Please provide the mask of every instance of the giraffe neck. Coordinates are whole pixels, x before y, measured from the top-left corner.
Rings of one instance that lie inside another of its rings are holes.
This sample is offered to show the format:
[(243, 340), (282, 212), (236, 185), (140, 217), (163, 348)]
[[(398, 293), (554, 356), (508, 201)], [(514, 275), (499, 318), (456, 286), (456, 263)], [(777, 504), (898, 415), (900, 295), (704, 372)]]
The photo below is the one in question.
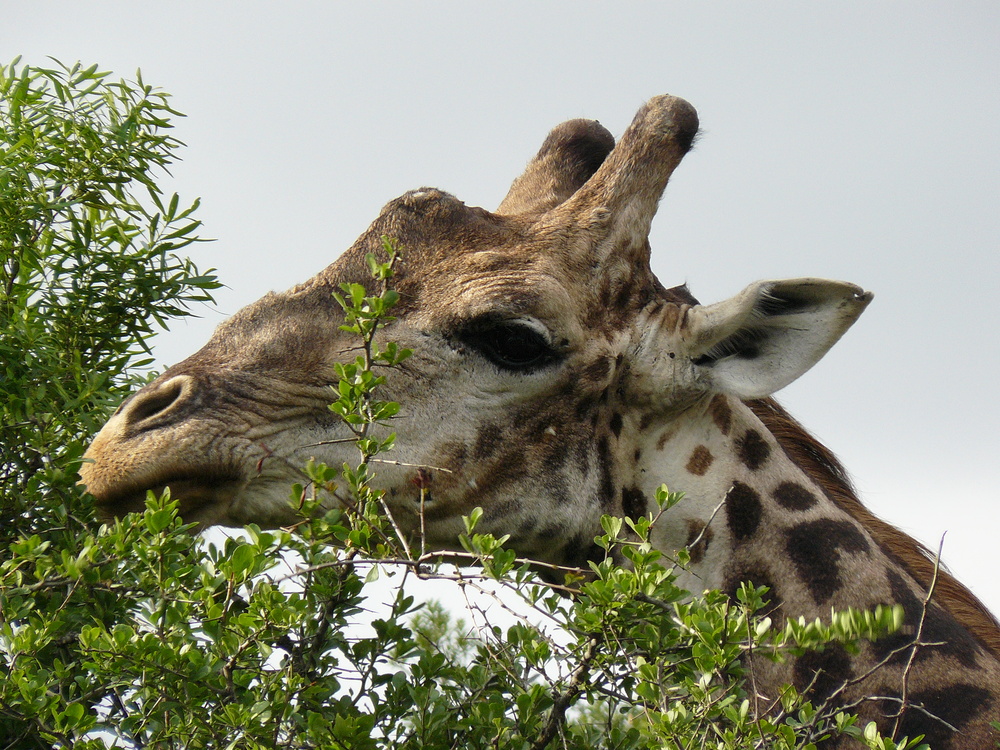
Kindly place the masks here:
[[(926, 712), (914, 709), (905, 712), (903, 726), (907, 734), (926, 733), (933, 747), (973, 747), (968, 737), (995, 739), (988, 722), (1000, 720), (1000, 663), (995, 646), (1000, 630), (986, 610), (970, 613), (955, 610), (978, 601), (945, 573), (946, 590), (938, 592), (923, 614), (928, 578), (916, 569), (922, 562), (934, 572), (917, 543), (870, 515), (855, 499), (834, 458), (819, 444), (793, 445), (785, 431), (797, 423), (773, 419), (768, 410), (787, 417), (773, 402), (762, 402), (753, 408), (740, 400), (718, 396), (691, 409), (677, 428), (652, 436), (639, 453), (645, 458), (639, 472), (646, 492), (662, 481), (686, 498), (669, 510), (654, 531), (654, 543), (663, 550), (691, 547), (691, 564), (678, 583), (693, 592), (716, 587), (734, 594), (743, 580), (770, 587), (768, 611), (779, 627), (787, 617), (828, 618), (832, 609), (871, 609), (880, 604), (901, 604), (906, 622), (898, 633), (863, 646), (856, 655), (837, 645), (781, 664), (756, 665), (756, 685), (764, 697), (773, 699), (780, 685), (792, 682), (815, 702), (824, 700), (846, 682), (856, 681), (883, 661), (887, 664), (843, 693), (847, 699), (861, 700), (860, 713), (891, 728), (885, 717), (897, 712), (904, 680), (907, 694), (952, 726), (973, 732), (954, 745), (953, 732)], [(940, 644), (920, 647), (913, 665), (903, 677), (922, 616), (924, 643)]]
[(685, 499), (662, 521), (657, 545), (666, 550), (694, 544), (687, 581), (694, 592), (708, 587), (732, 590), (749, 576), (759, 584), (768, 585), (782, 601), (781, 609), (788, 615), (812, 617), (827, 614), (831, 607), (861, 606), (861, 601), (874, 594), (888, 600), (890, 592), (885, 577), (888, 562), (879, 558), (877, 544), (865, 528), (828, 497), (821, 484), (783, 450), (777, 438), (746, 404), (719, 396), (693, 409), (683, 428), (657, 437), (652, 451), (656, 465), (644, 473), (654, 481), (666, 479), (670, 489), (684, 491)]

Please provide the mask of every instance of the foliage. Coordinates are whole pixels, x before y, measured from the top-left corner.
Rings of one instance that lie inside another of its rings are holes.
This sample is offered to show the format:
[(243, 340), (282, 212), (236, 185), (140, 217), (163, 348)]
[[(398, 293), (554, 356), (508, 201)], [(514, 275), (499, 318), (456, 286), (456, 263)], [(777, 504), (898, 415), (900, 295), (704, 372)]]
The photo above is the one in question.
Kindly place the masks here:
[[(393, 439), (387, 428), (400, 406), (378, 399), (378, 388), (409, 352), (376, 341), (396, 299), (390, 283), (398, 248), (385, 239), (381, 258), (368, 257), (376, 292), (346, 284), (338, 298), (361, 353), (339, 369), (331, 407), (351, 429), (360, 455), (356, 464), (305, 467), (311, 482), (293, 487), (289, 500), (303, 508), (302, 522), (293, 529), (266, 532), (254, 527), (214, 545), (188, 533), (168, 495), (148, 498), (145, 512), (97, 528), (74, 480), (84, 443), (109, 405), (134, 384), (152, 329), (149, 323), (180, 315), (216, 284), (174, 253), (195, 239), (192, 211), (160, 198), (149, 169), (168, 165), (177, 141), (161, 134), (169, 127), (166, 97), (142, 84), (111, 83), (95, 68), (25, 69), (3, 69), (4, 247), (3, 511), (0, 561), (0, 748), (102, 747), (323, 748), (808, 748), (825, 735), (843, 731), (880, 750), (916, 746), (880, 737), (829, 706), (813, 706), (789, 689), (769, 714), (757, 714), (742, 681), (746, 658), (777, 658), (834, 641), (848, 644), (885, 633), (897, 625), (898, 609), (842, 613), (830, 624), (791, 622), (780, 629), (757, 614), (765, 590), (745, 587), (735, 602), (715, 591), (694, 598), (674, 585), (678, 561), (666, 560), (647, 540), (659, 516), (632, 521), (605, 517), (601, 546), (618, 549), (632, 565), (625, 569), (608, 558), (587, 571), (565, 570), (566, 585), (547, 585), (499, 539), (475, 531), (481, 510), (467, 517), (462, 552), (448, 555), (472, 567), (443, 567), (439, 551), (412, 548), (398, 533), (373, 477)], [(518, 611), (470, 631), (439, 605), (417, 605), (404, 581), (435, 579), (460, 600), (476, 591)], [(390, 577), (390, 602), (372, 616), (370, 593), (377, 577)], [(661, 511), (682, 499), (662, 488), (656, 495)], [(149, 210), (129, 191), (145, 189)], [(332, 493), (341, 509), (323, 512)]]
[[(179, 114), (170, 107), (167, 95), (141, 82), (116, 81), (96, 67), (19, 67), (18, 60), (0, 68), (0, 476), (0, 560), (9, 574), (20, 555), (49, 554), (54, 569), (41, 562), (30, 603), (8, 598), (12, 578), (5, 577), (0, 592), (3, 670), (21, 668), (6, 649), (15, 630), (29, 640), (31, 657), (23, 683), (1, 680), (0, 739), (37, 736), (29, 714), (11, 708), (8, 690), (34, 691), (72, 716), (86, 704), (75, 702), (78, 665), (72, 645), (85, 622), (112, 623), (124, 617), (134, 603), (121, 597), (117, 582), (109, 580), (88, 592), (82, 573), (102, 552), (87, 534), (95, 528), (92, 506), (75, 482), (86, 442), (107, 417), (109, 409), (131, 391), (150, 362), (148, 342), (156, 327), (185, 314), (191, 304), (211, 300), (210, 291), (219, 285), (211, 274), (201, 274), (180, 251), (198, 240), (197, 201), (184, 206), (176, 195), (166, 196), (158, 185), (181, 143), (171, 133), (170, 118)], [(65, 580), (84, 607), (65, 610), (67, 589), (56, 594), (54, 580)]]
[(106, 416), (106, 406), (125, 397), (148, 358), (148, 340), (157, 325), (184, 314), (190, 304), (210, 300), (209, 291), (219, 285), (211, 274), (202, 275), (178, 251), (196, 241), (199, 222), (192, 217), (198, 202), (182, 208), (177, 195), (165, 197), (156, 182), (181, 144), (170, 132), (168, 96), (142, 83), (115, 82), (95, 67), (18, 68), (17, 61), (0, 69), (0, 389), (3, 416), (0, 429), (0, 547), (5, 547), (20, 533), (66, 526), (69, 539), (84, 528), (92, 515), (73, 484), (83, 444)]

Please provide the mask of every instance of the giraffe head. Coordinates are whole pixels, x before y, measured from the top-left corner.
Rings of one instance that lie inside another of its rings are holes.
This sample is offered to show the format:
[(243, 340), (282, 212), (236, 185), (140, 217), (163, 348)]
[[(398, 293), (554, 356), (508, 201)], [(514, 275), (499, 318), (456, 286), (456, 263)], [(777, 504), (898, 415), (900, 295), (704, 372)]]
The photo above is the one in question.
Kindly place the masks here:
[[(811, 367), (858, 317), (872, 296), (853, 285), (812, 279), (756, 283), (729, 301), (699, 306), (683, 287), (666, 290), (650, 272), (648, 233), (660, 196), (698, 131), (697, 114), (684, 100), (663, 95), (644, 105), (618, 143), (597, 122), (574, 120), (554, 129), (495, 213), (469, 207), (438, 189), (415, 190), (391, 202), (351, 249), (315, 278), (284, 293), (271, 293), (222, 324), (205, 347), (126, 400), (94, 440), (81, 474), (107, 515), (141, 509), (146, 490), (170, 487), (185, 519), (207, 525), (280, 525), (294, 520), (288, 489), (310, 456), (336, 466), (354, 457), (347, 430), (329, 410), (335, 363), (354, 359), (340, 308), (331, 296), (341, 282), (368, 282), (365, 253), (379, 252), (381, 236), (395, 237), (404, 252), (394, 283), (401, 300), (383, 335), (416, 353), (390, 373), (383, 396), (403, 403), (403, 416), (395, 422), (398, 466), (379, 467), (379, 475), (396, 519), (408, 531), (426, 528), (428, 545), (453, 547), (463, 527), (461, 517), (479, 505), (485, 510), (480, 528), (508, 535), (520, 553), (556, 563), (579, 564), (589, 555), (602, 513), (633, 514), (646, 511), (639, 481), (645, 435), (655, 426), (659, 433), (719, 392), (748, 398), (769, 395)], [(421, 505), (413, 466), (425, 466), (419, 483), (430, 489)]]

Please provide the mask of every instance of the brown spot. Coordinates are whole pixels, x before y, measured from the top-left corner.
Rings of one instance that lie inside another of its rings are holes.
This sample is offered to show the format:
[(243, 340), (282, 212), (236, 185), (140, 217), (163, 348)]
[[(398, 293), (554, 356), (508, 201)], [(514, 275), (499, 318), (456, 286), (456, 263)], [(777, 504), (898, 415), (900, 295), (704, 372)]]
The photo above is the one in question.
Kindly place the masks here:
[[(952, 725), (961, 733), (964, 727), (991, 705), (991, 694), (985, 686), (966, 683), (960, 683), (913, 692), (909, 697), (911, 706), (918, 706), (923, 709), (907, 708), (900, 726), (900, 733), (913, 737), (920, 734), (924, 735), (924, 741), (932, 747), (950, 747), (957, 736), (947, 726)], [(968, 747), (965, 743), (959, 742), (956, 746)]]
[(822, 651), (809, 651), (797, 659), (794, 666), (794, 684), (796, 688), (814, 702), (822, 701), (854, 676), (850, 657), (842, 644), (833, 643), (824, 647)]
[(656, 445), (656, 449), (660, 451), (664, 450), (666, 443), (676, 435), (678, 430), (677, 427), (664, 431), (658, 439)]
[(829, 519), (820, 519), (800, 524), (787, 531), (786, 549), (798, 572), (817, 604), (825, 604), (842, 586), (839, 561), (845, 553), (867, 553), (871, 546), (860, 530), (852, 522)]
[(761, 520), (762, 507), (760, 497), (754, 489), (740, 482), (734, 482), (725, 499), (727, 519), (727, 523), (735, 538), (739, 542), (746, 540), (754, 534)]
[(611, 284), (610, 280), (605, 280), (599, 291), (599, 299), (600, 303), (599, 308), (604, 309), (609, 308), (612, 294)]
[(501, 452), (492, 460), (488, 462), (483, 462), (478, 470), (477, 482), (482, 487), (499, 487), (521, 480), (525, 477), (527, 469), (524, 459), (523, 451), (516, 447)]
[(708, 470), (714, 458), (709, 449), (703, 445), (698, 445), (692, 453), (686, 466), (688, 472), (697, 476), (704, 476)]
[(689, 550), (691, 562), (697, 564), (702, 561), (712, 540), (714, 533), (708, 525), (701, 521), (694, 519), (687, 519), (688, 535), (684, 546)]
[(593, 535), (581, 534), (570, 540), (562, 549), (562, 564), (573, 567), (578, 567), (585, 570), (589, 568), (589, 562), (600, 563), (605, 557), (608, 552), (594, 542)]
[(478, 433), (473, 451), (476, 458), (488, 458), (496, 453), (503, 443), (503, 430), (496, 424), (489, 423), (480, 428)]
[(542, 443), (542, 462), (546, 469), (550, 473), (555, 473), (560, 472), (566, 463), (570, 456), (570, 447), (564, 441), (551, 440)]
[(612, 304), (613, 309), (620, 310), (628, 310), (632, 299), (632, 287), (628, 284), (621, 284), (619, 289), (618, 289)]
[(548, 540), (552, 540), (564, 536), (565, 532), (562, 526), (552, 524), (544, 527), (538, 531), (537, 535), (539, 539)]
[(622, 487), (622, 510), (624, 516), (634, 521), (646, 514), (648, 506), (648, 502), (644, 493), (636, 487), (628, 488)]
[(727, 399), (723, 394), (717, 394), (710, 403), (709, 408), (709, 412), (713, 420), (716, 425), (724, 435), (728, 435), (731, 427), (732, 411)]
[(616, 412), (612, 416), (610, 420), (610, 429), (616, 438), (620, 437), (623, 425), (623, 420), (622, 415)]
[(446, 467), (452, 470), (453, 472), (459, 470), (465, 462), (468, 450), (466, 444), (459, 442), (449, 442), (444, 444), (434, 452), (438, 457), (436, 461), (438, 465)]
[(489, 521), (493, 521), (504, 518), (509, 518), (520, 513), (522, 508), (522, 504), (520, 500), (516, 499), (506, 499), (493, 504), (485, 505), (483, 516), (484, 520)]
[(596, 398), (591, 395), (588, 395), (580, 399), (576, 404), (574, 411), (574, 417), (576, 421), (581, 421), (595, 409), (596, 405)]
[(781, 506), (790, 510), (801, 511), (807, 510), (813, 506), (818, 502), (816, 496), (801, 484), (794, 482), (783, 482), (772, 492), (772, 496)]
[(736, 446), (740, 460), (752, 471), (757, 471), (765, 464), (772, 449), (756, 430), (748, 430), (745, 435), (736, 441)]
[(922, 640), (927, 643), (935, 643), (934, 647), (921, 649), (916, 656), (918, 660), (928, 657), (935, 653), (943, 653), (952, 656), (966, 668), (973, 669), (976, 665), (982, 648), (972, 635), (956, 621), (952, 614), (933, 601), (926, 607), (898, 572), (890, 569), (887, 573), (890, 590), (890, 602), (901, 605), (903, 609), (906, 627), (894, 634), (881, 638), (873, 644), (873, 651), (880, 660), (887, 659), (894, 663), (904, 663), (910, 658), (913, 635), (923, 619)]

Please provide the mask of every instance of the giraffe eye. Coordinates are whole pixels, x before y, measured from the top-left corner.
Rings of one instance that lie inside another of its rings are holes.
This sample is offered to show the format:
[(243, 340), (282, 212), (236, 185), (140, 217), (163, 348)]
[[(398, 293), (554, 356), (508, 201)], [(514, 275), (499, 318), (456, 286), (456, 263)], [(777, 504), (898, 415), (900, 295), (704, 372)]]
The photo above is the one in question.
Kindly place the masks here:
[(508, 320), (504, 321), (482, 321), (466, 329), (459, 337), (467, 345), (476, 350), (500, 368), (513, 371), (522, 371), (534, 369), (548, 364), (556, 358), (556, 353), (552, 348), (546, 336), (534, 326), (525, 321)]

